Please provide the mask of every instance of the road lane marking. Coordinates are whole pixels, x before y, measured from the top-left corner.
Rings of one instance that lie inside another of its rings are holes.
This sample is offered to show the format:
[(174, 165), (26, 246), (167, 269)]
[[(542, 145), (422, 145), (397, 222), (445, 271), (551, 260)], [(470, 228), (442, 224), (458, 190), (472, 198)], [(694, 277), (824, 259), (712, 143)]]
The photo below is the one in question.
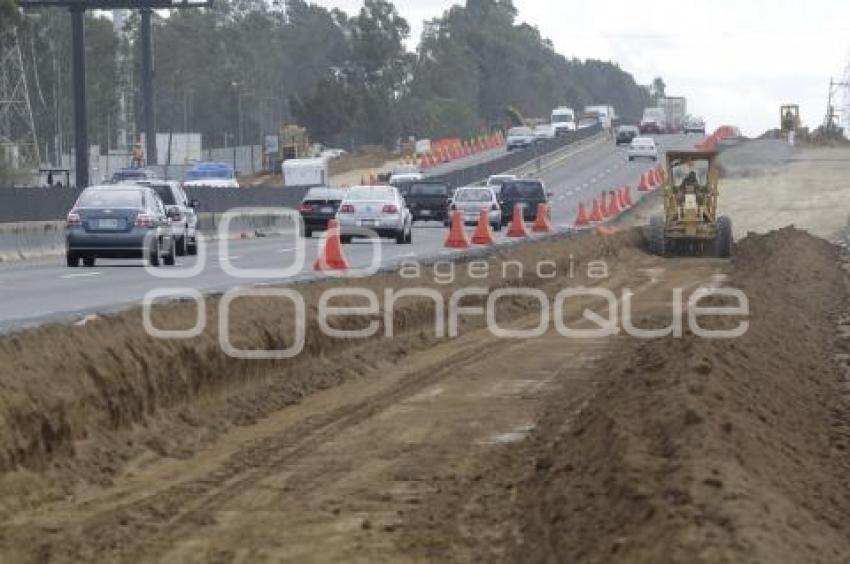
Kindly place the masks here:
[(285, 249), (280, 249), (276, 252), (279, 254), (282, 254), (288, 252), (292, 252), (296, 251), (296, 248), (283, 248)]
[(73, 274), (69, 274), (60, 276), (61, 279), (65, 279), (84, 278), (93, 277), (102, 275), (102, 272), (97, 272), (77, 273)]

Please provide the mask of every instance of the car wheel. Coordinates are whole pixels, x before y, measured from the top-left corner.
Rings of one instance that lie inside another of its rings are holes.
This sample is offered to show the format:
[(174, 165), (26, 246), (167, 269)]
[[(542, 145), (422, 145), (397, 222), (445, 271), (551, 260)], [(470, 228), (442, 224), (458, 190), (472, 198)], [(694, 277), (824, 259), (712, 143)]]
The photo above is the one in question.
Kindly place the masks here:
[(150, 251), (149, 261), (151, 266), (160, 266), (160, 244), (158, 240), (155, 240), (154, 244)]
[(352, 240), (352, 237), (350, 236), (345, 236), (341, 235), (340, 238), (341, 243), (344, 244), (350, 244)]
[(396, 234), (395, 239), (397, 244), (403, 244), (405, 243), (407, 238), (406, 231), (405, 227), (403, 226)]
[(499, 222), (494, 222), (492, 225), (493, 230), (496, 232), (497, 232), (501, 231), (502, 227), (502, 225), (501, 221), (497, 221)]
[(308, 228), (305, 227), (304, 231), (303, 232), (303, 237), (306, 238), (311, 238), (313, 234), (313, 233), (312, 229)]
[(187, 246), (187, 253), (189, 256), (193, 256), (197, 255), (197, 242), (198, 241), (194, 240), (190, 242), (189, 242)]
[(181, 236), (176, 240), (176, 252), (177, 256), (185, 256), (187, 253), (187, 249), (186, 236), (185, 234)]
[(80, 256), (73, 252), (69, 251), (66, 254), (66, 263), (68, 267), (75, 268), (79, 266)]
[(635, 157), (629, 156), (628, 159), (629, 162), (633, 162), (634, 158)]
[(411, 244), (412, 242), (412, 223), (408, 226), (407, 233), (405, 239), (405, 244)]
[(172, 238), (170, 252), (164, 256), (164, 264), (167, 266), (174, 266), (176, 261), (176, 243)]
[(96, 261), (94, 256), (86, 256), (82, 259), (84, 267), (90, 268), (95, 266)]

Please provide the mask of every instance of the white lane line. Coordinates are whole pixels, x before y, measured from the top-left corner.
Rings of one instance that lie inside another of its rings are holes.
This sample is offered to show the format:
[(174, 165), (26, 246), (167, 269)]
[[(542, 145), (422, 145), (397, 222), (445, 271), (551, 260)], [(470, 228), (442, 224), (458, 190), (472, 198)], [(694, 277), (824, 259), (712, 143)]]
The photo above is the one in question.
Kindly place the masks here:
[(231, 255), (233, 256), (225, 257), (219, 257), (218, 261), (223, 262), (229, 260), (233, 260), (238, 259), (241, 257), (237, 255)]
[(585, 184), (582, 184), (581, 188), (584, 189), (588, 187), (590, 185), (587, 183), (583, 183)]
[(102, 272), (97, 272), (77, 273), (73, 274), (69, 274), (60, 276), (61, 279), (88, 278), (98, 276), (102, 275)]
[(280, 249), (276, 252), (279, 254), (282, 254), (288, 252), (292, 252), (296, 251), (296, 248), (282, 248), (284, 249)]

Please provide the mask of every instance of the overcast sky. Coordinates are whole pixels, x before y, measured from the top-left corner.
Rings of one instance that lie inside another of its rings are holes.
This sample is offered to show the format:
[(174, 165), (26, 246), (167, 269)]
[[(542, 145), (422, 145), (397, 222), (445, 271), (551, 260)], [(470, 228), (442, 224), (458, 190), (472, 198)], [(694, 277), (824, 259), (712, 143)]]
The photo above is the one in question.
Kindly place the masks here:
[[(613, 60), (644, 84), (659, 74), (667, 81), (668, 94), (687, 96), (690, 112), (705, 117), (710, 128), (723, 123), (736, 124), (750, 135), (778, 126), (779, 105), (786, 102), (799, 103), (804, 124), (818, 126), (825, 116), (829, 78), (841, 79), (850, 58), (850, 0), (714, 0), (710, 2), (691, 0), (595, 0), (591, 1), (513, 0), (519, 11), (519, 19), (539, 28), (543, 36), (551, 39), (559, 53), (571, 57)], [(413, 30), (412, 48), (417, 44), (423, 20), (438, 16), (455, 2), (432, 0), (394, 0)], [(321, 5), (356, 13), (363, 0), (316, 0)]]

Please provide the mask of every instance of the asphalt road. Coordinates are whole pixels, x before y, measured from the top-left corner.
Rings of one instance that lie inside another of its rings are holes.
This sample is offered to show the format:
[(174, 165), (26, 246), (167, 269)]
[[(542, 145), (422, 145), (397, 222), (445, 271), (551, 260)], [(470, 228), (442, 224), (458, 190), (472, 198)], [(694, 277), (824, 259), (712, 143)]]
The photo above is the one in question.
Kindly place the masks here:
[[(322, 238), (297, 241), (293, 234), (256, 239), (212, 242), (206, 245), (206, 258), (199, 265), (196, 258), (178, 259), (178, 265), (154, 270), (168, 274), (186, 274), (186, 278), (163, 279), (150, 274), (140, 261), (101, 261), (93, 268), (67, 269), (62, 258), (0, 265), (0, 332), (6, 332), (54, 321), (74, 321), (94, 313), (106, 313), (138, 304), (149, 291), (161, 288), (191, 288), (202, 293), (223, 291), (235, 286), (284, 283), (310, 279), (323, 275), (315, 273), (312, 266), (321, 246)], [(634, 189), (641, 174), (653, 165), (648, 161), (628, 163), (625, 147), (616, 148), (611, 140), (591, 144), (566, 152), (562, 159), (537, 172), (532, 165), (530, 172), (544, 180), (552, 195), (552, 221), (560, 231), (572, 227), (579, 201), (588, 203), (602, 191), (631, 185), (634, 199), (639, 195)], [(430, 260), (459, 253), (442, 247), (447, 231), (439, 222), (415, 225), (412, 245), (397, 245), (393, 240), (380, 243), (380, 266), (387, 268), (407, 260)], [(354, 268), (369, 267), (377, 248), (368, 241), (356, 241), (343, 250)], [(662, 148), (689, 147), (698, 141), (696, 137), (662, 136)], [(233, 269), (286, 269), (292, 272), (285, 277), (254, 272), (238, 278), (231, 273)], [(509, 243), (503, 231), (495, 234), (498, 244)], [(297, 260), (300, 254), (298, 245), (303, 245), (303, 260)]]

